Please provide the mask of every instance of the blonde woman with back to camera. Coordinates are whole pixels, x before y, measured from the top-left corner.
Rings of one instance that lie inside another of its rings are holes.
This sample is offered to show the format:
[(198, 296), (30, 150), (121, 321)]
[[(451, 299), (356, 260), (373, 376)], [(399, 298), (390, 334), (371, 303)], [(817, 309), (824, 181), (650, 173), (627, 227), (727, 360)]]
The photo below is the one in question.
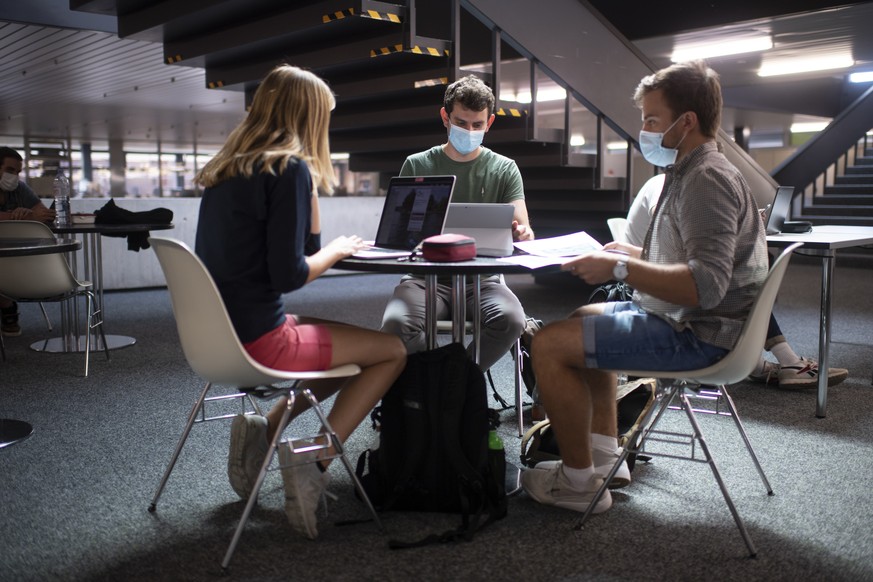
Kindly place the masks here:
[[(240, 340), (252, 358), (269, 367), (286, 370), (323, 370), (345, 364), (358, 364), (362, 374), (349, 378), (312, 382), (307, 385), (319, 400), (338, 393), (328, 418), (341, 441), (345, 441), (386, 392), (405, 366), (406, 350), (396, 336), (348, 325), (285, 313), (284, 295), (316, 279), (335, 263), (365, 247), (359, 236), (342, 236), (321, 247), (318, 192), (333, 193), (333, 175), (329, 152), (328, 126), (335, 99), (326, 82), (310, 72), (282, 64), (269, 73), (258, 88), (246, 119), (232, 132), (222, 149), (199, 173), (196, 180), (204, 187), (196, 238), (196, 251), (214, 278)], [(250, 497), (261, 465), (288, 402), (283, 397), (265, 416), (238, 415), (232, 423), (227, 475), (233, 488), (242, 499)], [(317, 537), (316, 509), (327, 484), (329, 459), (282, 469), (288, 519), (296, 531), (311, 539)], [(291, 461), (288, 445), (279, 448), (280, 462)], [(313, 459), (328, 455), (333, 450), (307, 453)], [(302, 412), (306, 404), (298, 400), (292, 419)]]

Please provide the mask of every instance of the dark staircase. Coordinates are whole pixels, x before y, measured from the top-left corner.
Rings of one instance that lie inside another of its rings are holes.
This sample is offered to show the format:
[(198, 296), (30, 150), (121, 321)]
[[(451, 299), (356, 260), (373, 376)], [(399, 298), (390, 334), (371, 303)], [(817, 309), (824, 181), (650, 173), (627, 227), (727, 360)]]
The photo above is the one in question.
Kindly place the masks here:
[[(285, 62), (311, 70), (327, 80), (338, 98), (331, 126), (331, 150), (348, 153), (350, 171), (378, 173), (383, 187), (409, 154), (446, 142), (446, 133), (438, 115), (446, 85), (472, 70), (498, 91), (498, 118), (486, 137), (484, 145), (515, 160), (522, 173), (532, 225), (540, 237), (584, 230), (602, 242), (611, 240), (605, 219), (625, 215), (632, 196), (632, 149), (639, 126), (639, 113), (628, 102), (639, 79), (652, 72), (652, 65), (596, 9), (610, 10), (608, 1), (551, 0), (546, 7), (524, 0), (294, 0), (70, 0), (70, 9), (116, 16), (119, 36), (162, 43), (167, 65), (204, 68), (208, 88), (245, 92), (248, 103), (262, 77), (276, 64)], [(535, 101), (526, 105), (500, 101), (501, 78), (527, 76), (527, 88), (535, 95), (538, 79), (548, 78), (567, 90), (562, 113), (544, 114), (545, 107)], [(719, 133), (727, 156), (744, 174), (758, 200), (769, 199), (777, 183), (723, 132)], [(624, 171), (608, 167), (606, 142), (626, 141)], [(570, 146), (571, 129), (581, 116), (586, 124), (586, 147)], [(638, 20), (636, 13), (612, 10), (612, 18), (626, 27)], [(554, 48), (553, 39), (567, 39), (562, 48)]]
[[(162, 42), (166, 63), (175, 66), (203, 67), (209, 89), (245, 91), (248, 104), (260, 80), (276, 63), (285, 62), (312, 70), (327, 81), (338, 97), (331, 125), (331, 150), (349, 153), (350, 171), (379, 173), (382, 184), (398, 172), (406, 156), (446, 141), (446, 132), (438, 116), (445, 87), (473, 66), (487, 83), (499, 87), (500, 68), (495, 63), (524, 58), (457, 2), (379, 2), (368, 0), (330, 0), (282, 2), (267, 0), (231, 0), (171, 2), (166, 0), (71, 0), (71, 9), (116, 15), (120, 36)], [(604, 188), (598, 176), (598, 155), (572, 153), (565, 130), (539, 126), (531, 106), (499, 102), (497, 119), (486, 137), (485, 145), (516, 160), (523, 177), (532, 224), (540, 237), (582, 230), (603, 241), (610, 240), (605, 219), (625, 214), (629, 198), (624, 180), (613, 180), (614, 188)]]
[(856, 157), (853, 164), (846, 166), (842, 175), (835, 176), (833, 184), (825, 185), (821, 194), (812, 197), (812, 203), (802, 205), (800, 218), (819, 224), (831, 224), (857, 226), (873, 226), (873, 148), (864, 148), (862, 156)]

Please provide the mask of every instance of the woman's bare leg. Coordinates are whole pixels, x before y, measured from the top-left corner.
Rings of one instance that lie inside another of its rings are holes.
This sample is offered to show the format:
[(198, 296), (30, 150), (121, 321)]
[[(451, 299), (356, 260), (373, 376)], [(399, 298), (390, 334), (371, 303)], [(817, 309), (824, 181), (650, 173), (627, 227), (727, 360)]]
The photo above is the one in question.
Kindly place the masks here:
[[(361, 366), (361, 373), (354, 377), (310, 382), (306, 385), (320, 402), (339, 391), (328, 418), (340, 441), (344, 442), (375, 406), (391, 386), (405, 367), (406, 351), (400, 339), (393, 335), (339, 323), (300, 318), (300, 323), (322, 323), (330, 328), (333, 350), (331, 367), (352, 363)], [(272, 438), (287, 404), (287, 399), (283, 398), (268, 413), (268, 438)], [(292, 419), (308, 408), (308, 402), (301, 398), (295, 403)]]

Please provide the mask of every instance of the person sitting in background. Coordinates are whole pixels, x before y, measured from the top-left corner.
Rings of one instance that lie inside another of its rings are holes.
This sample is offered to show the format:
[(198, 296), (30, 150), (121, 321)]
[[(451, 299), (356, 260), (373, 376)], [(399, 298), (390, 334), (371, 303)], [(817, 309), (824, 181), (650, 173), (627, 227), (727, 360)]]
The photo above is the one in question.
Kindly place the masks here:
[[(43, 222), (52, 222), (55, 217), (55, 212), (44, 205), (39, 198), (28, 185), (20, 181), (19, 176), (23, 166), (23, 157), (15, 150), (8, 147), (0, 147), (0, 220), (27, 220)], [(16, 302), (4, 297), (0, 297), (0, 316), (2, 320), (0, 331), (4, 336), (19, 336), (21, 332), (19, 321), (19, 314)]]
[[(814, 360), (797, 355), (786, 339), (774, 315), (771, 313), (765, 346), (765, 350), (770, 352), (778, 362), (773, 362), (764, 358), (762, 354), (755, 369), (748, 379), (754, 382), (774, 384), (784, 389), (804, 388), (817, 386), (819, 371), (818, 365)], [(642, 246), (665, 182), (665, 174), (657, 174), (651, 178), (641, 187), (630, 208), (627, 217), (626, 243), (636, 246)], [(848, 370), (841, 368), (828, 368), (828, 385), (833, 386), (848, 378)], [(770, 254), (770, 262), (775, 258)]]
[[(359, 364), (362, 373), (353, 377), (304, 383), (320, 401), (338, 393), (327, 418), (343, 443), (389, 389), (405, 366), (406, 352), (400, 340), (392, 335), (339, 323), (286, 314), (283, 296), (316, 279), (334, 264), (366, 246), (358, 236), (341, 236), (320, 249), (320, 220), (317, 190), (332, 193), (334, 180), (328, 142), (328, 126), (335, 99), (327, 84), (313, 73), (282, 64), (271, 71), (260, 84), (246, 119), (233, 131), (220, 151), (198, 174), (197, 180), (205, 189), (200, 207), (195, 249), (215, 281), (237, 335), (252, 358), (270, 368), (293, 371), (319, 371), (347, 364)], [(330, 449), (293, 455), (288, 446), (280, 446), (279, 453), (286, 499), (285, 512), (295, 531), (311, 539), (317, 537), (316, 509), (327, 484)], [(228, 469), (231, 486), (243, 499), (250, 496), (268, 448), (288, 403), (282, 397), (266, 416), (238, 415), (232, 422)], [(292, 419), (302, 413), (309, 403), (302, 398), (296, 401)]]

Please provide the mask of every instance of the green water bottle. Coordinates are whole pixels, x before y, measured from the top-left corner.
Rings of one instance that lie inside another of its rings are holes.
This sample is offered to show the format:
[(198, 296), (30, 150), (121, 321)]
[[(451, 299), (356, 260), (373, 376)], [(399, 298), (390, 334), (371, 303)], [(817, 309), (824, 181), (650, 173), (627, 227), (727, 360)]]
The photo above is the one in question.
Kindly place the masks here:
[(488, 486), (491, 490), (491, 494), (500, 514), (505, 514), (506, 510), (506, 487), (505, 483), (506, 475), (506, 465), (504, 445), (496, 430), (493, 429), (489, 431), (488, 440), (488, 460), (491, 472), (492, 483)]

